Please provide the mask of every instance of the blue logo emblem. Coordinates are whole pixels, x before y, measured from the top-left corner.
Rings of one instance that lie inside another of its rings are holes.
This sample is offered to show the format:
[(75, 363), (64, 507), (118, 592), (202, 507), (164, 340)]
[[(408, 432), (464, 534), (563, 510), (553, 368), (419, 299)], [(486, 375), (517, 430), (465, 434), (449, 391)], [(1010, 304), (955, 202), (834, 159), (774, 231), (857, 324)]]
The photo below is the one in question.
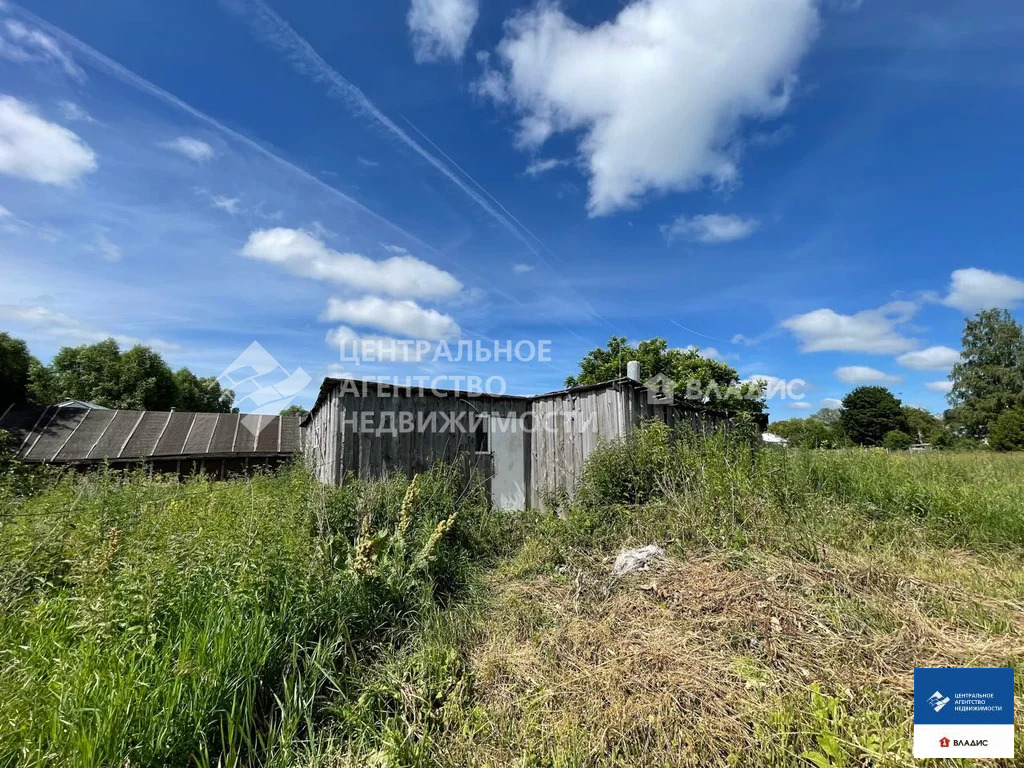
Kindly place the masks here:
[(914, 756), (919, 758), (940, 757), (1014, 757), (1014, 670), (1009, 668), (916, 668), (914, 675)]

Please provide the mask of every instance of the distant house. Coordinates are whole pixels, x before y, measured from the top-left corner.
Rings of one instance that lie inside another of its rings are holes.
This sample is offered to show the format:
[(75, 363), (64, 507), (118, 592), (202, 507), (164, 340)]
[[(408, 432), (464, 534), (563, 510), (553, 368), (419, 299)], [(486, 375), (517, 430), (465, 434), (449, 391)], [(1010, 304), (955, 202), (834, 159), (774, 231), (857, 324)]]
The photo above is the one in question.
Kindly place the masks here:
[(786, 448), (789, 444), (789, 440), (781, 436), (771, 432), (763, 432), (760, 437), (764, 443), (778, 445)]
[(468, 456), (469, 470), (477, 469), (485, 479), (494, 506), (505, 509), (542, 508), (549, 499), (576, 492), (585, 464), (599, 441), (624, 437), (645, 419), (658, 419), (669, 425), (686, 424), (700, 431), (727, 425), (732, 414), (647, 388), (634, 379), (625, 378), (533, 396), (496, 395), (474, 392), (407, 387), (348, 379), (326, 378), (309, 415), (302, 421), (304, 457), (320, 481), (339, 486), (348, 474), (365, 479), (393, 471), (411, 474), (426, 470), (434, 463)]

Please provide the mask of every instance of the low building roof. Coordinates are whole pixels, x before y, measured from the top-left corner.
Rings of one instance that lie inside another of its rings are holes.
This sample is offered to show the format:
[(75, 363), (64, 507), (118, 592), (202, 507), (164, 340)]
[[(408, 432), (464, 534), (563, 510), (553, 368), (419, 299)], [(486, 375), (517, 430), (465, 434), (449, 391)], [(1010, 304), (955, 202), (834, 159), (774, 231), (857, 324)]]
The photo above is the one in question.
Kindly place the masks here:
[[(481, 392), (454, 390), (431, 387), (402, 386), (388, 383), (345, 378), (327, 377), (322, 383), (316, 400), (308, 413), (302, 420), (302, 426), (306, 425), (322, 405), (332, 387), (344, 385), (359, 388), (364, 392), (371, 390), (378, 392), (385, 390), (390, 394), (401, 393), (408, 395), (436, 394), (443, 397), (455, 397), (495, 401), (500, 400), (515, 400), (531, 402), (550, 398), (608, 388), (626, 386), (638, 389), (647, 389), (643, 384), (627, 377), (621, 377), (602, 382), (563, 389), (535, 395), (492, 394)], [(664, 403), (697, 412), (726, 417), (735, 414), (726, 410), (716, 409), (705, 404), (677, 397), (670, 403)]]
[(10, 449), (21, 461), (39, 463), (85, 463), (150, 459), (290, 456), (299, 449), (299, 418), (294, 416), (97, 409), (56, 406), (12, 405), (0, 417), (0, 428), (10, 434)]

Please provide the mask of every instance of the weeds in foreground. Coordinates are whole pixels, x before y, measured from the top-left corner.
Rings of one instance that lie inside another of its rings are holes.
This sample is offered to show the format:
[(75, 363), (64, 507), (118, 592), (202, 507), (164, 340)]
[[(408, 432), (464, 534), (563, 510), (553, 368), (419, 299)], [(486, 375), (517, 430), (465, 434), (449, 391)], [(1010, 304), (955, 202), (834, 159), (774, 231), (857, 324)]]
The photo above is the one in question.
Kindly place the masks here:
[[(981, 454), (901, 457), (869, 452), (752, 452), (748, 442), (722, 435), (675, 437), (655, 426), (597, 452), (568, 516), (488, 514), (482, 493), (464, 493), (453, 468), (438, 468), (410, 483), (401, 477), (324, 489), (297, 470), (232, 483), (172, 482), (109, 474), (44, 482), (44, 490), (0, 496), (0, 695), (9, 703), (0, 732), (0, 764), (358, 766), (749, 766), (910, 766), (910, 689), (914, 665), (1021, 665), (1024, 645), (1024, 555), (1021, 547), (1023, 478), (1018, 458)], [(664, 545), (670, 559), (649, 572), (612, 580), (609, 560), (622, 546)]]
[[(916, 666), (1020, 666), (1024, 659), (1024, 559), (1019, 538), (1023, 478), (1012, 458), (981, 455), (900, 457), (877, 453), (752, 453), (749, 446), (720, 435), (673, 441), (656, 425), (626, 444), (605, 446), (590, 464), (579, 499), (564, 518), (542, 515), (490, 519), (490, 539), (499, 558), (478, 601), (431, 619), (409, 643), (371, 663), (359, 679), (369, 681), (344, 720), (321, 732), (318, 746), (299, 753), (299, 765), (684, 766), (911, 766), (912, 669)], [(652, 571), (613, 580), (610, 562), (621, 547), (660, 543), (671, 557)], [(963, 521), (964, 529), (945, 530), (951, 519)], [(974, 508), (957, 508), (968, 497)]]
[(417, 615), (458, 592), (465, 584), (467, 556), (453, 540), (460, 514), (468, 520), (479, 514), (480, 494), (460, 490), (454, 469), (439, 467), (410, 485), (402, 477), (326, 490), (300, 470), (219, 484), (198, 478), (183, 482), (112, 473), (62, 478), (41, 494), (6, 497), (0, 510), (0, 696), (4, 703), (0, 733), (0, 764), (39, 765), (232, 765), (286, 761), (294, 742), (309, 737), (334, 691), (340, 690), (353, 658), (366, 658), (414, 625)]

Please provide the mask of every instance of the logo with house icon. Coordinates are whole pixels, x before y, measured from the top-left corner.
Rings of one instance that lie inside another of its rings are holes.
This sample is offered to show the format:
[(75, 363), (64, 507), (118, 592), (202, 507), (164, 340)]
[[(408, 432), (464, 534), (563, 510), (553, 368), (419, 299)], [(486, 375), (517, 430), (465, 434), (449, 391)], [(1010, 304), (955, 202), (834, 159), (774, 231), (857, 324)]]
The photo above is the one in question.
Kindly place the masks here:
[(644, 386), (647, 390), (647, 399), (650, 404), (669, 405), (674, 403), (674, 393), (676, 388), (676, 384), (674, 380), (666, 374), (659, 373), (644, 382)]

